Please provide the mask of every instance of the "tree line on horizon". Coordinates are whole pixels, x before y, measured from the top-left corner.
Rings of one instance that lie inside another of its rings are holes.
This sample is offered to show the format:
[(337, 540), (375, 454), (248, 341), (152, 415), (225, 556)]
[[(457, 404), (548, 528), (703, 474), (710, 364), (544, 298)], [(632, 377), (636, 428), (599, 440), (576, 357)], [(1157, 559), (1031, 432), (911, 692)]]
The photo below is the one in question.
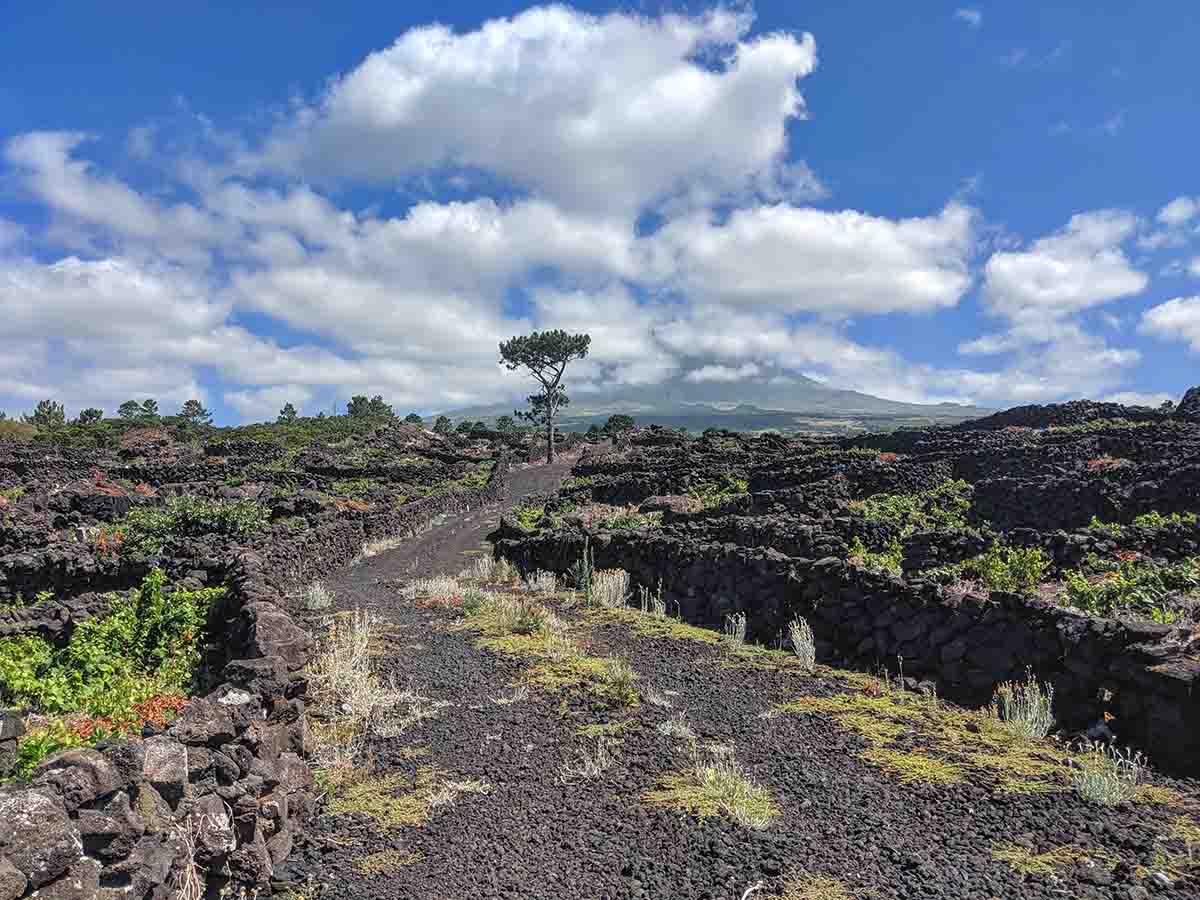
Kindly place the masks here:
[[(460, 421), (456, 427), (447, 415), (438, 415), (431, 427), (434, 432), (470, 434), (493, 432), (508, 433), (546, 428), (547, 460), (553, 462), (557, 420), (560, 412), (570, 401), (563, 384), (565, 371), (570, 362), (587, 357), (591, 339), (588, 334), (569, 334), (561, 329), (514, 337), (499, 344), (500, 364), (511, 370), (524, 369), (539, 383), (541, 389), (528, 397), (528, 408), (498, 417), (491, 428), (483, 421)], [(104, 410), (93, 406), (81, 410), (76, 418), (68, 422), (63, 404), (53, 399), (40, 400), (32, 412), (21, 417), (21, 424), (51, 435), (68, 428), (89, 429), (107, 421), (125, 425), (169, 425), (193, 431), (213, 428), (213, 414), (197, 399), (186, 400), (176, 415), (161, 415), (157, 399), (147, 398), (140, 401), (131, 398), (119, 405), (116, 420), (105, 419)], [(358, 420), (398, 420), (393, 407), (378, 394), (372, 397), (354, 394), (346, 405), (345, 417)], [(615, 413), (602, 427), (594, 424), (588, 430), (589, 435), (616, 434), (634, 427), (633, 417)], [(324, 419), (326, 415), (323, 411), (312, 417), (302, 417), (291, 402), (286, 402), (274, 422), (280, 425), (296, 424), (303, 418)], [(413, 411), (402, 418), (403, 422), (424, 427), (424, 418)], [(7, 414), (0, 410), (0, 421), (7, 420)], [(517, 425), (518, 420), (528, 422), (526, 426)]]

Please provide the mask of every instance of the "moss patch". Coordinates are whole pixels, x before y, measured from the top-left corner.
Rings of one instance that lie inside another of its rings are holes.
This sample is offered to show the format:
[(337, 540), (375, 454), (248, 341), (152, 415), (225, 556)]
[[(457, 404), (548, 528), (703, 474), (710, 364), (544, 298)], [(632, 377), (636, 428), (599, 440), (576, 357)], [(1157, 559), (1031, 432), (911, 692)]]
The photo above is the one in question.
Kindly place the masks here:
[(329, 811), (334, 814), (362, 814), (372, 819), (381, 827), (388, 830), (422, 825), (429, 820), (438, 806), (448, 804), (464, 793), (487, 793), (488, 786), (480, 782), (457, 782), (446, 777), (447, 773), (431, 766), (418, 768), (415, 775), (400, 773), (376, 775), (354, 768), (334, 769), (321, 773), (321, 781), (329, 793)]
[(371, 854), (361, 858), (355, 862), (355, 869), (361, 874), (368, 876), (376, 876), (388, 874), (396, 871), (401, 868), (419, 863), (424, 860), (424, 855), (419, 851), (404, 851), (393, 849), (388, 849)]
[(802, 876), (788, 882), (784, 887), (781, 895), (781, 900), (853, 900), (854, 896), (840, 880), (823, 876)]
[(991, 853), (994, 859), (1008, 864), (1012, 870), (1020, 874), (1039, 876), (1052, 874), (1058, 869), (1070, 866), (1084, 860), (1091, 860), (1111, 870), (1119, 861), (1115, 856), (1101, 849), (1088, 849), (1072, 846), (1061, 846), (1039, 854), (1018, 844), (1003, 843), (993, 847)]

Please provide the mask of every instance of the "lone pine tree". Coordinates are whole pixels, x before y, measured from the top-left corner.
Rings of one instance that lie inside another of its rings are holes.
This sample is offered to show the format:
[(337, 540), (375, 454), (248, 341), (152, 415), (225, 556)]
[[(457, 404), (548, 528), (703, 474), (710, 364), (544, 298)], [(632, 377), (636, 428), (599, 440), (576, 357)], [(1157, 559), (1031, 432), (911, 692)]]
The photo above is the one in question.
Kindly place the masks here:
[(555, 422), (559, 409), (570, 402), (561, 383), (566, 367), (571, 361), (586, 357), (590, 344), (590, 336), (586, 334), (571, 335), (560, 329), (513, 337), (500, 343), (500, 363), (510, 370), (525, 369), (538, 381), (542, 388), (541, 392), (530, 396), (530, 409), (526, 411), (514, 411), (516, 415), (536, 425), (545, 424), (547, 435), (547, 463), (554, 461)]

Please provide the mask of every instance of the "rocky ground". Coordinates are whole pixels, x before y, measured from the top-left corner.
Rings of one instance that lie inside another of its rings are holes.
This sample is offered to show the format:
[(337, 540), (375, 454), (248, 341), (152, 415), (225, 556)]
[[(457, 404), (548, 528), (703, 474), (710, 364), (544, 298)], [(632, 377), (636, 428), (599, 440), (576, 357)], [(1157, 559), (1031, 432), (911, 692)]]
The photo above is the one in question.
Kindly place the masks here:
[[(422, 715), (394, 736), (369, 738), (358, 761), (366, 789), (347, 801), (336, 786), (307, 827), (279, 886), (306, 897), (519, 898), (740, 898), (747, 895), (805, 898), (1123, 898), (1200, 896), (1182, 861), (1188, 846), (1178, 823), (1200, 812), (1200, 785), (1154, 777), (1135, 801), (1110, 808), (1083, 802), (1069, 790), (1069, 768), (1052, 775), (1045, 794), (1005, 790), (1004, 779), (1040, 762), (1055, 770), (1056, 744), (1007, 761), (1015, 772), (968, 762), (936, 778), (871, 762), (872, 742), (831, 698), (867, 699), (878, 722), (899, 710), (920, 710), (905, 730), (908, 749), (932, 746), (952, 734), (963, 743), (958, 760), (990, 749), (959, 711), (858, 675), (829, 669), (800, 675), (786, 654), (729, 650), (711, 633), (640, 613), (582, 609), (563, 592), (545, 598), (592, 657), (625, 659), (636, 673), (634, 701), (619, 703), (587, 684), (552, 688), (538, 680), (534, 659), (478, 646), (480, 637), (457, 607), (461, 597), (400, 599), (415, 557), (405, 548), (330, 581), (342, 608), (369, 607), (381, 620), (376, 668), (409, 689), (408, 705)], [(723, 747), (765, 794), (774, 813), (764, 828), (749, 827), (714, 809), (683, 809), (654, 802), (652, 797)], [(448, 799), (411, 819), (403, 812), (441, 790)], [(585, 771), (607, 755), (602, 771)]]

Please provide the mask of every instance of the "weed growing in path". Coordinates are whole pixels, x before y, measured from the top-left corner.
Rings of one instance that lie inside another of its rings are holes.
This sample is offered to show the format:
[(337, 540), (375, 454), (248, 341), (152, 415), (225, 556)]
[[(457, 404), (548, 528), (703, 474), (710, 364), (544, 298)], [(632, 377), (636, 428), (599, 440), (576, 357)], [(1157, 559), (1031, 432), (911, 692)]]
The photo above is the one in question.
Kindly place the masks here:
[(801, 670), (808, 673), (814, 672), (815, 666), (815, 645), (813, 633), (806, 620), (802, 617), (794, 617), (789, 624), (789, 638), (793, 651), (799, 662)]
[(659, 788), (643, 794), (642, 801), (648, 805), (673, 807), (685, 810), (702, 818), (719, 814), (728, 816), (743, 826), (754, 829), (764, 829), (782, 813), (769, 792), (750, 778), (738, 765), (732, 753), (723, 749), (710, 752), (711, 759), (702, 758), (697, 747), (692, 745), (692, 765), (685, 772), (669, 774), (661, 778)]

